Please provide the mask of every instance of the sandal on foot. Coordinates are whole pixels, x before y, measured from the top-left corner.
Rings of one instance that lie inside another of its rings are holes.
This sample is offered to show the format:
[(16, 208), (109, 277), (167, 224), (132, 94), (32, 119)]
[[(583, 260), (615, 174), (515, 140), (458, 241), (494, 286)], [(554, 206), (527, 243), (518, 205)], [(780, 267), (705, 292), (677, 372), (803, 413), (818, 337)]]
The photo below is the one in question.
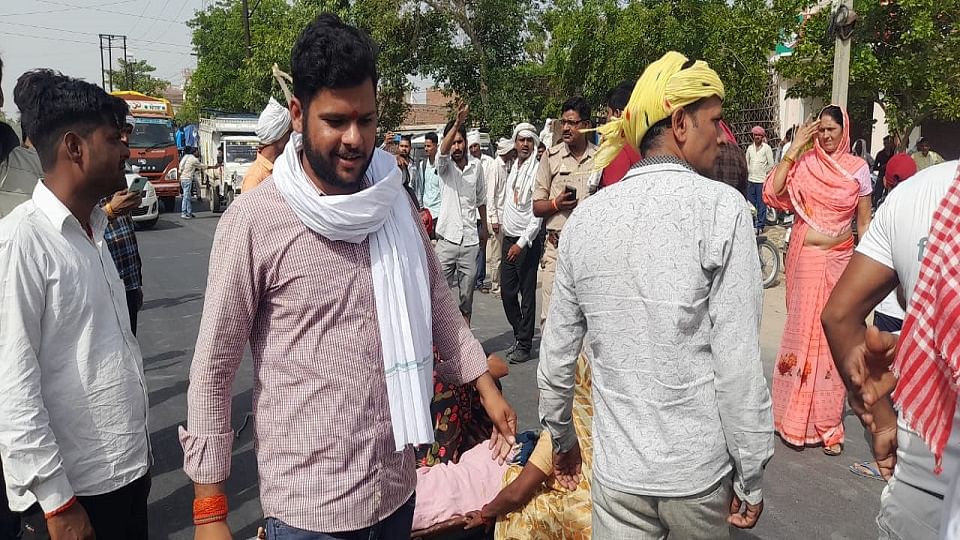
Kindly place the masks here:
[(842, 453), (842, 444), (837, 444), (829, 446), (823, 446), (823, 453), (829, 456), (840, 456)]
[(881, 481), (885, 481), (875, 464), (875, 462), (866, 461), (864, 462), (858, 462), (853, 464), (848, 467), (849, 472), (861, 477), (873, 479)]

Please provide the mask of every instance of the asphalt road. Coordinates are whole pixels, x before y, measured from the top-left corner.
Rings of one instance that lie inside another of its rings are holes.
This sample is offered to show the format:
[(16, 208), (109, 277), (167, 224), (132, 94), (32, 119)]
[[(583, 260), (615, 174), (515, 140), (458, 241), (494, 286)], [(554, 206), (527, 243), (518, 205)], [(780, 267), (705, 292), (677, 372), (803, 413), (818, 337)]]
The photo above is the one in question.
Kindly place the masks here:
[[(138, 329), (150, 393), (150, 427), (155, 461), (149, 511), (151, 539), (192, 539), (191, 501), (193, 497), (191, 483), (182, 471), (182, 453), (178, 440), (178, 427), (185, 424), (189, 368), (199, 328), (210, 248), (218, 219), (210, 212), (198, 212), (196, 220), (181, 221), (177, 214), (163, 214), (155, 229), (137, 233), (143, 262), (145, 303)], [(846, 417), (847, 440), (843, 457), (827, 457), (817, 448), (796, 452), (779, 442), (764, 479), (765, 509), (757, 529), (737, 533), (734, 538), (793, 539), (858, 539), (877, 538), (874, 517), (878, 510), (882, 482), (856, 477), (846, 470), (850, 462), (869, 459), (869, 450), (857, 419), (851, 414)], [(231, 508), (229, 523), (237, 539), (251, 538), (262, 521), (251, 427), (247, 426), (235, 442), (232, 471), (228, 484)], [(519, 414), (521, 430), (537, 427), (536, 360), (512, 368), (504, 383), (504, 392)], [(511, 343), (511, 333), (498, 298), (478, 293), (475, 297), (474, 330), (488, 352), (506, 349)], [(766, 373), (771, 374), (785, 315), (782, 286), (766, 291), (762, 344)], [(233, 388), (233, 426), (239, 429), (251, 408), (252, 370), (249, 354)]]

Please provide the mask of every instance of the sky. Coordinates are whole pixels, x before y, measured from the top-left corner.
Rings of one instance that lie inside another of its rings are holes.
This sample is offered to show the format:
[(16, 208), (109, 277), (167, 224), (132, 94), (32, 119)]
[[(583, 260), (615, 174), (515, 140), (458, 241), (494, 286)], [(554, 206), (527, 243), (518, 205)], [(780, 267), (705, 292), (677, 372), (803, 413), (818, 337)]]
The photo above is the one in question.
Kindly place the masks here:
[[(50, 68), (97, 84), (101, 84), (99, 34), (127, 35), (127, 55), (146, 61), (157, 68), (153, 75), (167, 80), (176, 85), (183, 84), (183, 70), (195, 67), (195, 59), (191, 54), (191, 31), (185, 24), (196, 12), (211, 4), (214, 0), (1, 0), (0, 5), (0, 56), (4, 60), (2, 87), (5, 100), (2, 111), (9, 117), (19, 117), (11, 95), (17, 78), (25, 71), (41, 67)], [(115, 67), (117, 57), (123, 54), (118, 46), (113, 52)]]

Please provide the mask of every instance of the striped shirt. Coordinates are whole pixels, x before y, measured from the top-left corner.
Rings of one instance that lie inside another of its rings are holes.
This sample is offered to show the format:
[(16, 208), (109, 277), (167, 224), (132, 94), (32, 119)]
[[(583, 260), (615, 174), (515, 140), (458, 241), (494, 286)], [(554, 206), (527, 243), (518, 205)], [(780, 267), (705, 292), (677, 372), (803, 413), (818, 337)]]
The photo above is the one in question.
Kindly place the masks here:
[[(329, 240), (307, 228), (293, 213), (270, 177), (257, 189), (238, 199), (221, 218), (212, 249), (203, 317), (190, 376), (188, 430), (181, 431), (186, 474), (197, 483), (219, 483), (229, 476), (233, 433), (231, 427), (231, 385), (249, 340), (256, 380), (253, 395), (261, 501), (265, 516), (276, 518), (294, 527), (317, 532), (351, 531), (370, 526), (389, 516), (411, 497), (416, 485), (414, 450), (395, 451), (386, 390), (368, 243), (354, 244)], [(439, 377), (448, 382), (460, 384), (475, 380), (487, 370), (483, 350), (462, 319), (425, 233), (420, 233), (427, 256), (433, 314), (433, 339), (443, 361), (435, 366)]]

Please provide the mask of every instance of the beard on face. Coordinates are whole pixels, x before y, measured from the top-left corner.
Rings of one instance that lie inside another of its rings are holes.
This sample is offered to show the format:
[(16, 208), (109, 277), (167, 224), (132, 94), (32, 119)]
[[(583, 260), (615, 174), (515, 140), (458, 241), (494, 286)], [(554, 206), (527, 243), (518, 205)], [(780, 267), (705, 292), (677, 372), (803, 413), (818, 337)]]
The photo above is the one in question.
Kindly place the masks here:
[[(362, 167), (358, 169), (358, 174), (356, 178), (342, 177), (337, 174), (335, 166), (330, 158), (312, 146), (309, 136), (307, 117), (305, 115), (303, 123), (304, 134), (303, 139), (303, 152), (314, 173), (318, 175), (319, 179), (335, 187), (343, 189), (350, 189), (357, 188), (360, 181), (365, 174), (372, 160), (373, 154), (368, 155)], [(338, 147), (334, 154), (343, 158), (350, 158), (363, 156), (362, 151), (346, 151)]]

